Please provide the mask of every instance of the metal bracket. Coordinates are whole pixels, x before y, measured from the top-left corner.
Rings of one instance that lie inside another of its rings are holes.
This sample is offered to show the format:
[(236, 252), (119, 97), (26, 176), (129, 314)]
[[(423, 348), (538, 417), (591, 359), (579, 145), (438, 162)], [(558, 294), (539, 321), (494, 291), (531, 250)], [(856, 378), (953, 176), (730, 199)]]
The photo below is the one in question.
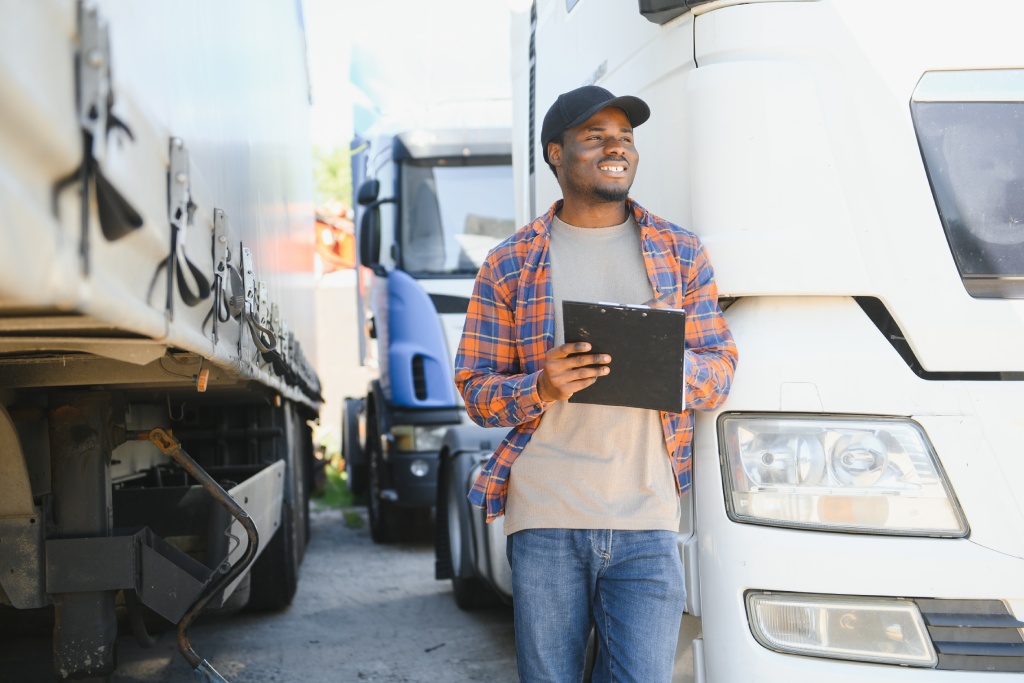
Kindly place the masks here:
[(183, 140), (175, 137), (170, 139), (169, 150), (168, 191), (168, 216), (171, 229), (171, 240), (168, 260), (166, 313), (169, 320), (173, 319), (174, 288), (176, 280), (182, 301), (189, 306), (195, 306), (209, 297), (211, 289), (207, 275), (188, 259), (185, 248), (185, 237), (187, 228), (191, 221), (191, 214), (196, 207), (191, 201), (189, 156)]
[(91, 134), (94, 144), (98, 139), (105, 139), (108, 113), (107, 109), (110, 90), (110, 53), (108, 32), (106, 24), (101, 24), (98, 10), (94, 5), (83, 3), (80, 5), (79, 28), (79, 37), (80, 49), (78, 62), (79, 102), (79, 122), (82, 128)]
[(189, 155), (183, 140), (175, 137), (170, 140), (169, 189), (169, 220), (172, 226), (182, 232), (187, 227), (190, 197)]
[(272, 328), (276, 331), (281, 329), (281, 318), (278, 303), (274, 302), (270, 306), (270, 320)]
[(242, 290), (245, 294), (241, 307), (241, 321), (243, 328), (239, 335), (238, 349), (240, 360), (249, 361), (247, 337), (245, 330), (248, 326), (248, 321), (256, 305), (256, 290), (254, 281), (253, 260), (251, 250), (241, 245), (240, 249), (241, 255)]
[(273, 350), (277, 353), (277, 360), (272, 358), (268, 359), (272, 366), (275, 374), (284, 375), (287, 373), (287, 336), (282, 331), (282, 322), (279, 307), (276, 301), (269, 304), (269, 329), (273, 332), (276, 343)]
[(46, 605), (43, 552), (45, 525), (41, 508), (36, 508), (36, 514), (31, 517), (12, 517), (0, 519), (0, 587), (15, 608), (22, 609), (39, 608)]
[(242, 247), (241, 251), (242, 255), (242, 270), (243, 286), (245, 294), (244, 303), (246, 308), (251, 311), (255, 310), (256, 304), (256, 288), (254, 280), (253, 262), (252, 253), (250, 249)]
[[(277, 342), (277, 337), (274, 331), (268, 327), (270, 312), (266, 283), (262, 282), (256, 283), (253, 268), (252, 251), (242, 246), (242, 273), (245, 296), (244, 305), (242, 313), (242, 322), (249, 330), (257, 350), (261, 353), (269, 353), (276, 350)], [(240, 335), (239, 344), (239, 356), (244, 360), (248, 361), (245, 349), (245, 336), (244, 332)]]
[[(214, 309), (212, 327), (212, 338), (215, 344), (219, 341), (219, 324), (237, 316), (232, 300), (235, 295), (236, 286), (239, 286), (237, 273), (229, 267), (231, 255), (228, 217), (223, 209), (214, 208), (214, 229), (212, 251), (214, 270)], [(221, 319), (222, 309), (227, 311), (227, 319)]]
[(168, 320), (173, 320), (175, 280), (179, 269), (188, 267), (179, 257), (183, 252), (183, 242), (187, 225), (190, 198), (189, 183), (189, 158), (183, 140), (175, 137), (170, 139), (169, 150), (168, 193), (168, 216), (171, 227), (171, 239), (167, 267), (166, 296), (165, 310)]
[(171, 622), (177, 622), (190, 609), (212, 579), (215, 574), (187, 554), (172, 546), (146, 527), (129, 535), (46, 540), (46, 592), (51, 594), (86, 592), (105, 590), (135, 589), (143, 603)]
[(257, 304), (256, 311), (258, 315), (258, 320), (261, 326), (267, 327), (270, 322), (271, 316), (271, 312), (269, 302), (268, 289), (265, 281), (259, 281), (257, 287)]
[(291, 346), (292, 338), (287, 320), (281, 320), (274, 324), (277, 331), (278, 329), (278, 350), (282, 358), (286, 365), (291, 365)]
[(228, 218), (224, 210), (220, 209), (214, 209), (214, 231), (213, 252), (214, 274), (224, 279), (226, 274), (227, 265), (230, 261), (230, 248), (229, 225)]
[[(250, 249), (242, 247), (242, 268), (243, 290), (245, 294), (242, 315), (242, 321), (244, 326), (251, 326), (251, 321), (256, 320), (257, 308), (257, 292), (255, 280), (252, 253)], [(243, 332), (240, 336), (240, 352), (246, 335)]]

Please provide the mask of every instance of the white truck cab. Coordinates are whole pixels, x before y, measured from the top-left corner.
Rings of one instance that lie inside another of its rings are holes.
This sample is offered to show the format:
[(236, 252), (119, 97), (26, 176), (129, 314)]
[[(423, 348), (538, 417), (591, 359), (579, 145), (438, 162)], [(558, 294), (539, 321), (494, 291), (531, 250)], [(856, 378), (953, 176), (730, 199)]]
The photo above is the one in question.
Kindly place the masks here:
[[(1024, 47), (1017, 37), (1024, 6), (1011, 0), (954, 1), (808, 0), (741, 2), (734, 0), (537, 0), (513, 10), (514, 146), (518, 224), (527, 223), (561, 195), (540, 154), (539, 121), (558, 94), (591, 82), (648, 101), (653, 115), (634, 135), (641, 160), (632, 196), (650, 210), (697, 233), (707, 248), (741, 358), (729, 399), (721, 409), (695, 418), (693, 494), (685, 498), (680, 544), (687, 573), (688, 600), (676, 679), (721, 683), (803, 681), (1003, 681), (1024, 674), (1024, 241)], [(480, 559), (476, 578), (501, 588)], [(499, 549), (475, 546), (477, 560)]]

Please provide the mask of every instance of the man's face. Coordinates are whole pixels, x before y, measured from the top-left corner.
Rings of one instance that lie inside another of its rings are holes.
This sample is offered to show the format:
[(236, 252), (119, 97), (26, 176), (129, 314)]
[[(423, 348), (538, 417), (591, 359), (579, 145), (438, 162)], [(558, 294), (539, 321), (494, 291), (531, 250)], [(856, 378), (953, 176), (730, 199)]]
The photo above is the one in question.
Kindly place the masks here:
[(571, 196), (587, 202), (619, 202), (625, 200), (635, 177), (639, 156), (633, 144), (633, 131), (628, 118), (621, 108), (610, 106), (600, 111), (581, 124), (565, 131), (562, 146), (552, 143), (548, 150), (549, 158), (558, 171), (559, 182), (567, 199)]

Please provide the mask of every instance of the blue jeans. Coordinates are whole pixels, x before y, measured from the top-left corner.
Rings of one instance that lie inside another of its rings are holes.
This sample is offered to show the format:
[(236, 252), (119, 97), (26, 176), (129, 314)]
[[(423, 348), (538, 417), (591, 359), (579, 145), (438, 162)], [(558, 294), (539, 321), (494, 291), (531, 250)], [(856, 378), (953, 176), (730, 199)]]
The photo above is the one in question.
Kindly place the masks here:
[(514, 604), (514, 625), (519, 676), (522, 683), (578, 683), (583, 677), (588, 636), (593, 625), (596, 629), (598, 653), (592, 681), (596, 682), (670, 683), (685, 597), (683, 570), (674, 531), (644, 531), (553, 529), (527, 529), (508, 536), (506, 551), (511, 566)]

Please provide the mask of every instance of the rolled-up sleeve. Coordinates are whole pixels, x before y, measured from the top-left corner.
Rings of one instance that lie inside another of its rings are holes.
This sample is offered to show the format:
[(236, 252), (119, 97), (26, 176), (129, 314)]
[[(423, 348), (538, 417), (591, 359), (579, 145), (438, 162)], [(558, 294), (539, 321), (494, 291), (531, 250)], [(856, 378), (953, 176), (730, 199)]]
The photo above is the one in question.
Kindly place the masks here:
[(703, 245), (698, 241), (683, 306), (687, 313), (686, 350), (686, 407), (707, 411), (715, 409), (724, 402), (730, 390), (738, 358), (737, 348), (718, 302), (718, 292), (712, 268)]
[(535, 419), (541, 415), (549, 404), (541, 399), (537, 384), (540, 371), (528, 373), (523, 371), (516, 346), (516, 323), (509, 298), (503, 288), (497, 283), (495, 263), (497, 256), (492, 253), (482, 266), (477, 276), (455, 362), (455, 382), (466, 403), (467, 413), (475, 423), (488, 427), (513, 427)]

